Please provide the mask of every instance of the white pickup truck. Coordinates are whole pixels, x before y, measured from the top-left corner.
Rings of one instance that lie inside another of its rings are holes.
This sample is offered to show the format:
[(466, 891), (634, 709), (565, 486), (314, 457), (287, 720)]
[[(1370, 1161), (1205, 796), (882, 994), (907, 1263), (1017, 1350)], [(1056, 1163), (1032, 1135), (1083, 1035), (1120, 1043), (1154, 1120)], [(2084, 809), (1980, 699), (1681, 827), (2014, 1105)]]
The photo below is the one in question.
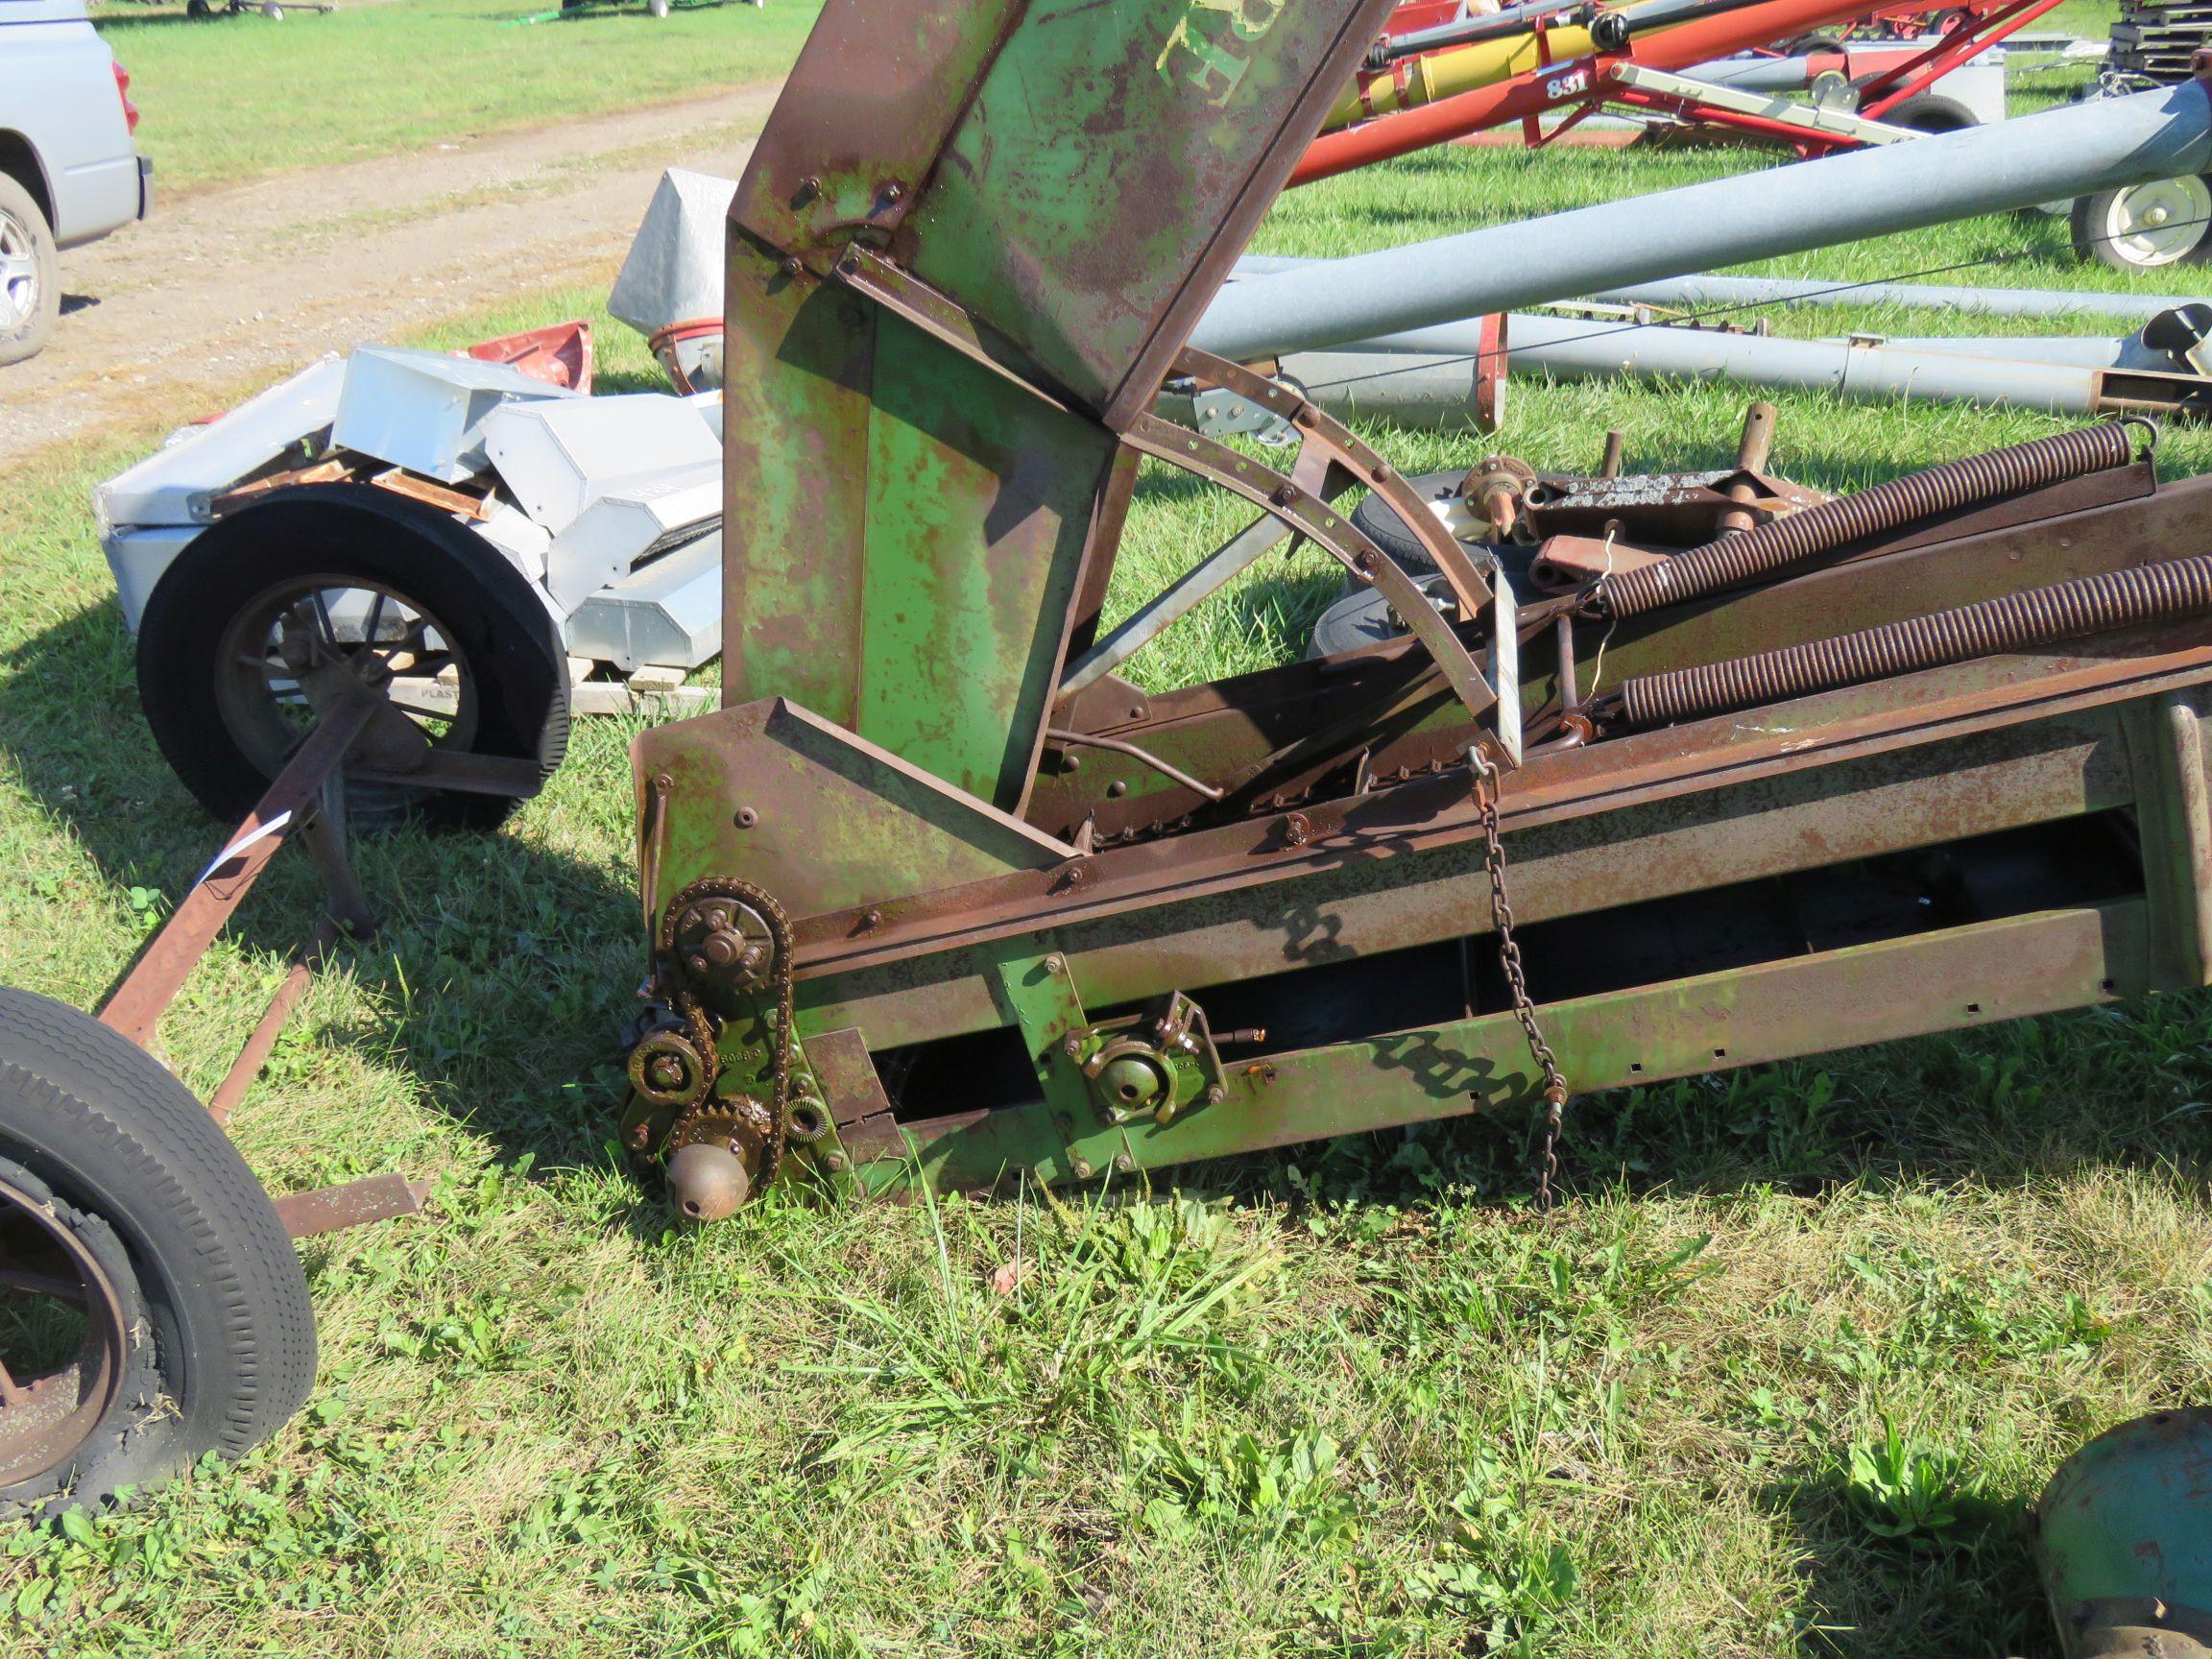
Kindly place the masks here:
[(129, 77), (88, 20), (84, 0), (0, 0), (0, 367), (26, 359), (43, 348), (55, 328), (60, 299), (59, 251), (96, 239), (145, 216), (151, 204), (152, 164), (136, 154), (132, 137), (138, 115), (128, 97)]

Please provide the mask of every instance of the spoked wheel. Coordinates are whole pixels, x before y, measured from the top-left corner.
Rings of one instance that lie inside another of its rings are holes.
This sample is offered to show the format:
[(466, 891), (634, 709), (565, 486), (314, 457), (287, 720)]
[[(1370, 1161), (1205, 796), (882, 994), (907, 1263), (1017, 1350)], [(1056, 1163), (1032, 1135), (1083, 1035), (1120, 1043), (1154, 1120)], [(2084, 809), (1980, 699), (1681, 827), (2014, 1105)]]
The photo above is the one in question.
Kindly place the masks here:
[(199, 1101), (141, 1049), (75, 1009), (0, 987), (0, 1517), (102, 1503), (178, 1474), (209, 1451), (235, 1457), (279, 1428), (305, 1399), (316, 1368), (313, 1318), (301, 1264), (266, 1193)]
[[(497, 551), (446, 516), (378, 490), (325, 487), (283, 493), (220, 522), (193, 542), (157, 583), (142, 620), (138, 658), (141, 696), (157, 742), (184, 783), (218, 817), (238, 818), (254, 803), (335, 701), (372, 695), (380, 708), (349, 757), (349, 775), (346, 805), (356, 819), (385, 821), (412, 815), (442, 826), (488, 828), (511, 811), (517, 796), (449, 786), (474, 757), (527, 763), (518, 770), (526, 793), (558, 766), (568, 732), (565, 660), (549, 613), (526, 582)], [(419, 771), (425, 783), (394, 781)]]
[[(225, 728), (260, 773), (273, 778), (304, 741), (323, 708), (351, 681), (381, 689), (384, 702), (414, 724), (432, 747), (468, 751), (480, 728), (480, 703), (474, 667), (452, 630), (429, 610), (387, 583), (328, 569), (280, 581), (247, 600), (226, 629), (217, 652), (215, 700)], [(402, 785), (361, 784), (354, 787), (355, 810), (404, 810), (420, 803), (425, 791)]]
[(2203, 177), (2186, 176), (2078, 198), (2071, 215), (2072, 240), (2076, 253), (2127, 273), (2201, 260), (2212, 238), (2212, 187)]

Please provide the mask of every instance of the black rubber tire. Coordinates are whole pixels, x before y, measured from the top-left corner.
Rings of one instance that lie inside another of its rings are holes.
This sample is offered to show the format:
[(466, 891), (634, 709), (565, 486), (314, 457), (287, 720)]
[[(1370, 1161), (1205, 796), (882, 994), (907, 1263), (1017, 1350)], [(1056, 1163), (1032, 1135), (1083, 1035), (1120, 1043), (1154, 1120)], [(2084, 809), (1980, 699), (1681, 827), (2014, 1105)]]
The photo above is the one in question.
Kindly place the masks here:
[(1884, 123), (1933, 135), (1966, 130), (1981, 125), (1980, 119), (1970, 108), (1955, 99), (1943, 95), (1923, 94), (1907, 100), (1891, 108), (1880, 118)]
[[(1415, 578), (1433, 572), (1436, 567), (1427, 549), (1381, 497), (1370, 493), (1358, 503), (1351, 514), (1351, 522)], [(1534, 594), (1529, 572), (1535, 550), (1514, 544), (1490, 548), (1520, 595), (1525, 598)], [(1405, 481), (1425, 500), (1441, 499), (1455, 494), (1464, 475), (1464, 469), (1411, 476)], [(1344, 583), (1344, 593), (1370, 590), (1347, 572)]]
[(34, 299), (30, 314), (18, 324), (0, 323), (0, 368), (26, 360), (40, 352), (53, 337), (60, 314), (60, 285), (58, 251), (50, 226), (32, 194), (12, 176), (0, 172), (0, 216), (29, 243), (33, 265)]
[(315, 1378), (316, 1341), (312, 1308), (299, 1260), (265, 1190), (198, 1100), (143, 1050), (72, 1007), (0, 986), (0, 1160), (11, 1179), (45, 1190), (118, 1286), (133, 1332), (121, 1392), (69, 1464), (0, 1489), (0, 1516), (108, 1503), (124, 1484), (144, 1488), (177, 1474), (209, 1452), (235, 1458), (277, 1431), (304, 1403)]
[[(142, 614), (136, 667), (142, 706), (161, 752), (187, 789), (218, 819), (235, 822), (263, 795), (272, 779), (238, 745), (222, 719), (211, 672), (225, 629), (245, 606), (276, 583), (322, 572), (364, 577), (391, 586), (429, 608), (456, 632), (474, 671), (481, 712), (472, 753), (537, 761), (541, 781), (551, 777), (565, 754), (570, 726), (566, 660), (553, 618), (529, 583), (498, 551), (445, 513), (370, 486), (329, 485), (284, 490), (214, 524), (190, 543), (157, 581)], [(509, 797), (443, 791), (421, 796), (412, 814), (436, 829), (487, 830), (498, 826), (518, 804)], [(380, 815), (371, 804), (357, 814), (367, 824)]]
[[(1379, 495), (1369, 493), (1356, 505), (1351, 516), (1351, 523), (1414, 576), (1433, 571), (1436, 565), (1421, 542)], [(1455, 494), (1465, 472), (1465, 469), (1407, 477), (1404, 482), (1425, 500), (1444, 499)]]

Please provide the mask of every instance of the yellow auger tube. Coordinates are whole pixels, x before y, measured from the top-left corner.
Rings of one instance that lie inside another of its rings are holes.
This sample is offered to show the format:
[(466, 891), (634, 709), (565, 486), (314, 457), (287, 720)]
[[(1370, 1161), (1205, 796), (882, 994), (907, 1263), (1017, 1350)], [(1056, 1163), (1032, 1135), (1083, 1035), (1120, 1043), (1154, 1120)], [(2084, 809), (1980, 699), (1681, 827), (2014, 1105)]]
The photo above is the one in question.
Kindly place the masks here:
[[(1480, 42), (1401, 60), (1351, 91), (1329, 114), (1322, 131), (1331, 132), (1389, 112), (1414, 108), (1542, 68), (1534, 32), (1499, 40)], [(1561, 26), (1546, 30), (1549, 61), (1561, 66), (1595, 54), (1596, 46), (1587, 28)]]

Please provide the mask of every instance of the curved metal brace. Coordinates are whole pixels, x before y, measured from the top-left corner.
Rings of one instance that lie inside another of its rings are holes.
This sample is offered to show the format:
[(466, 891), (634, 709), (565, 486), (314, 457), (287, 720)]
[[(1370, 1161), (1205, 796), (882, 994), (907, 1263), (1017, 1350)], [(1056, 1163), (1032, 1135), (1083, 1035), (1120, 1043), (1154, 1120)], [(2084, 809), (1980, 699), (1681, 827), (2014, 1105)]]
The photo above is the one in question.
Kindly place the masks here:
[(1224, 389), (1289, 421), (1301, 436), (1301, 457), (1311, 447), (1383, 499), (1443, 573), (1464, 618), (1476, 617), (1490, 602), (1490, 588), (1462, 545), (1445, 530), (1422, 499), (1394, 469), (1339, 421), (1297, 393), (1245, 367), (1189, 347), (1178, 356), (1174, 372)]
[[(1499, 704), (1500, 739), (1511, 763), (1519, 758), (1519, 704), (1513, 671), (1514, 631), (1511, 619), (1494, 615), (1492, 632), (1500, 684), (1494, 687), (1460, 639), (1404, 568), (1319, 495), (1221, 443), (1147, 413), (1137, 418), (1122, 435), (1131, 446), (1238, 493), (1328, 551), (1359, 580), (1377, 588), (1407, 624), (1469, 712), (1479, 718)], [(1238, 365), (1188, 348), (1176, 360), (1175, 373), (1235, 393), (1290, 421), (1302, 439), (1294, 472), (1307, 478), (1324, 474), (1333, 465), (1381, 496), (1432, 557), (1465, 619), (1499, 610), (1499, 593), (1398, 473), (1337, 421), (1295, 393)]]

